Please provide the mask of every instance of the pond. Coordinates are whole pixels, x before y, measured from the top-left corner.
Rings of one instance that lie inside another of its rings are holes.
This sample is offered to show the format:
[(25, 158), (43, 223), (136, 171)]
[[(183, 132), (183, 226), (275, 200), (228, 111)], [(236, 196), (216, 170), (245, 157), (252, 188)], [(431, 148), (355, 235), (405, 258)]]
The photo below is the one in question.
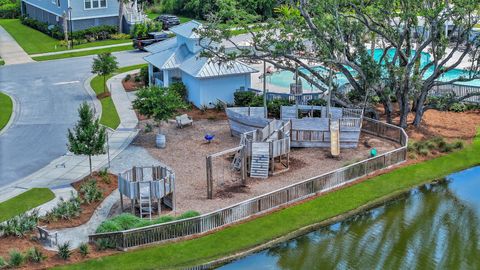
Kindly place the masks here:
[(230, 263), (219, 268), (224, 270), (241, 269), (412, 269), (480, 269), (480, 166), (451, 175), (438, 183), (424, 185), (391, 202), (343, 221), (280, 244), (271, 248)]

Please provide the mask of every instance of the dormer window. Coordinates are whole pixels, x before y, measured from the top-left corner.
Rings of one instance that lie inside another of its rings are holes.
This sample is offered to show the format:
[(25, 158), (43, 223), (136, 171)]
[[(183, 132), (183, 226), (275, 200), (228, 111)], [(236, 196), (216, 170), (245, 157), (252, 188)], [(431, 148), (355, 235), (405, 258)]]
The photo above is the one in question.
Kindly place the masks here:
[(106, 8), (107, 6), (106, 0), (84, 0), (84, 8), (87, 9), (93, 9), (102, 8)]

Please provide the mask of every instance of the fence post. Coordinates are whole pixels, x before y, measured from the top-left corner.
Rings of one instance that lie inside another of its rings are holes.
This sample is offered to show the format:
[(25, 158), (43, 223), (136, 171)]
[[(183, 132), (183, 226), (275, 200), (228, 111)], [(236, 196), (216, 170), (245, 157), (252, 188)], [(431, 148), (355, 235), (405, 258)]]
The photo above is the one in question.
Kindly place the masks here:
[(207, 186), (207, 199), (213, 199), (213, 184), (212, 165), (212, 158), (211, 156), (207, 156), (206, 161), (206, 168)]

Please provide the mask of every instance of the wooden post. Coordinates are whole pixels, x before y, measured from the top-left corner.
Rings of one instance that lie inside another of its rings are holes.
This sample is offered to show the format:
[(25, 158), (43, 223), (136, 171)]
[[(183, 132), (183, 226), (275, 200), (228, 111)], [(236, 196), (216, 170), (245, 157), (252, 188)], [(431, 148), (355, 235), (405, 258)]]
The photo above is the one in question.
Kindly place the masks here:
[(241, 160), (241, 175), (242, 185), (245, 186), (246, 186), (246, 176), (247, 172), (246, 163), (246, 147), (245, 145), (241, 151), (242, 155)]
[(120, 192), (120, 193), (120, 203), (122, 212), (124, 212), (123, 196), (122, 192)]
[(207, 199), (213, 199), (213, 188), (212, 163), (212, 157), (210, 156), (209, 155), (206, 159), (206, 168), (207, 186)]

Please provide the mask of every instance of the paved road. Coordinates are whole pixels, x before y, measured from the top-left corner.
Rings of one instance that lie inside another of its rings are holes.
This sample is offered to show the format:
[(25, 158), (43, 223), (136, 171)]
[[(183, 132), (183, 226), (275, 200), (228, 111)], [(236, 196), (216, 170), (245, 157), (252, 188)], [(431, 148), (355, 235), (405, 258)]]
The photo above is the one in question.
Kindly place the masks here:
[[(0, 136), (0, 187), (4, 186), (29, 175), (45, 166), (55, 159), (66, 153), (66, 136), (67, 128), (71, 128), (77, 120), (77, 107), (84, 101), (92, 101), (83, 87), (83, 82), (91, 76), (90, 69), (93, 56), (88, 57), (74, 58), (43, 62), (7, 66), (0, 68), (0, 89), (14, 98), (17, 102), (16, 115), (13, 123), (8, 130)], [(145, 62), (142, 58), (147, 54), (138, 52), (121, 52), (115, 53), (121, 66), (127, 66)]]

